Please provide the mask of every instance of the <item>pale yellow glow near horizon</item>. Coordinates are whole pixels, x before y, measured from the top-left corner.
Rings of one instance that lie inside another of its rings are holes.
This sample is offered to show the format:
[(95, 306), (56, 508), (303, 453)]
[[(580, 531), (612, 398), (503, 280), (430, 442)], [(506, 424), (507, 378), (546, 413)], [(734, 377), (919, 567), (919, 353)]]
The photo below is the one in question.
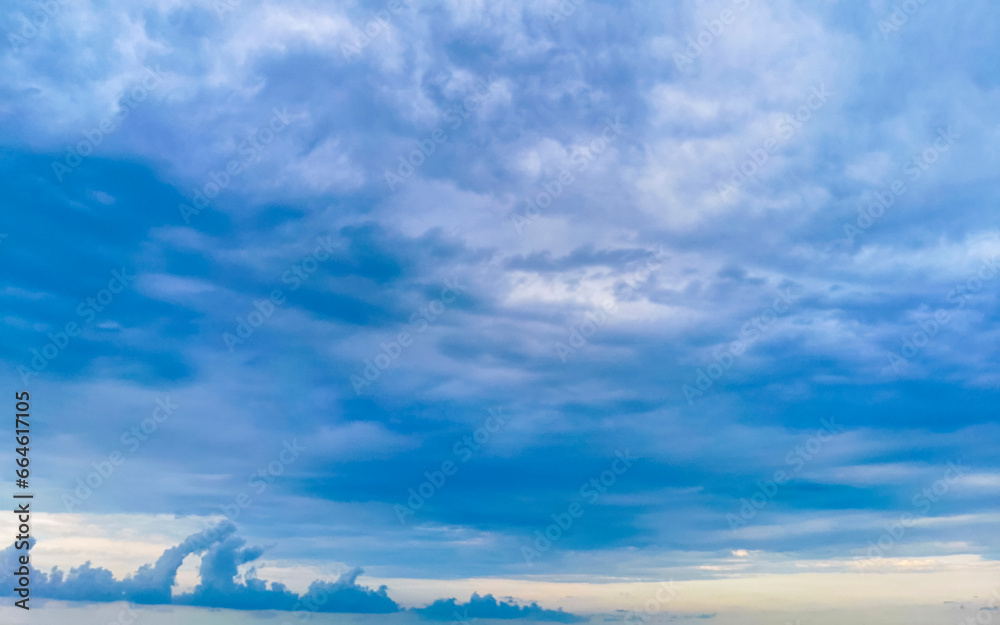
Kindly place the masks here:
[[(976, 554), (917, 558), (883, 558), (879, 565), (858, 573), (846, 560), (783, 560), (781, 574), (742, 573), (730, 566), (722, 567), (729, 576), (697, 580), (680, 580), (692, 570), (675, 569), (674, 593), (665, 593), (658, 582), (610, 581), (583, 576), (553, 577), (438, 579), (394, 578), (363, 574), (358, 583), (372, 587), (386, 584), (392, 598), (405, 607), (422, 606), (445, 596), (466, 600), (473, 592), (537, 602), (544, 607), (584, 613), (604, 613), (621, 610), (699, 613), (735, 610), (765, 611), (780, 610), (841, 610), (847, 607), (928, 606), (986, 598), (1000, 590), (1000, 562), (984, 560)], [(119, 580), (157, 558), (165, 550), (205, 524), (205, 519), (179, 519), (162, 515), (55, 515), (39, 515), (38, 526), (39, 543), (33, 551), (36, 566), (44, 571), (56, 565), (65, 570), (89, 560), (96, 566), (108, 567)], [(256, 564), (259, 578), (284, 583), (300, 594), (317, 578), (332, 580), (350, 567), (340, 562), (319, 568), (315, 562), (277, 561), (265, 558)], [(197, 582), (196, 557), (190, 556), (178, 575), (178, 590), (190, 591)], [(732, 555), (740, 560), (769, 555), (735, 550)], [(665, 568), (663, 583), (670, 581), (671, 570)], [(707, 562), (702, 571), (719, 569)]]
[(487, 578), (452, 580), (438, 580), (365, 577), (366, 583), (387, 585), (398, 602), (408, 605), (424, 605), (430, 597), (453, 596), (465, 599), (474, 592), (538, 601), (541, 606), (552, 608), (562, 607), (580, 612), (609, 612), (619, 609), (642, 612), (649, 606), (658, 605), (661, 612), (712, 612), (716, 610), (815, 610), (898, 606), (939, 605), (949, 601), (968, 601), (985, 598), (1000, 590), (1000, 562), (979, 561), (961, 569), (949, 567), (945, 570), (883, 573), (805, 573), (757, 575), (726, 579), (674, 581), (676, 592), (670, 600), (658, 602), (654, 598), (667, 596), (660, 583), (640, 582), (610, 583), (564, 583), (533, 580)]

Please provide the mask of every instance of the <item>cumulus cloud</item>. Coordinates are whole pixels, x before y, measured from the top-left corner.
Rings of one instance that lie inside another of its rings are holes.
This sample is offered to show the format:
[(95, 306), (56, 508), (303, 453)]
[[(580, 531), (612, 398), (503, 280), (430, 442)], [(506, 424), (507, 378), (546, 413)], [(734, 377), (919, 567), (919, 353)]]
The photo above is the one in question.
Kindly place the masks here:
[(461, 604), (456, 598), (438, 600), (426, 607), (414, 610), (423, 618), (436, 621), (460, 621), (476, 618), (509, 620), (518, 619), (528, 619), (536, 621), (546, 621), (564, 623), (577, 623), (587, 620), (578, 616), (558, 610), (543, 609), (535, 603), (522, 607), (513, 601), (497, 601), (491, 593), (483, 596), (474, 593), (467, 603)]
[(92, 566), (89, 561), (78, 567), (71, 568), (68, 573), (56, 568), (47, 573), (43, 571), (36, 572), (35, 589), (39, 596), (70, 601), (115, 601), (126, 600), (144, 604), (171, 604), (171, 589), (176, 579), (177, 571), (188, 555), (216, 550), (218, 541), (228, 545), (235, 528), (231, 522), (225, 522), (192, 535), (180, 544), (165, 550), (155, 563), (144, 565), (133, 574), (122, 580), (116, 580), (110, 570)]
[[(284, 584), (257, 579), (254, 567), (240, 576), (239, 567), (259, 560), (265, 551), (260, 547), (247, 547), (245, 539), (235, 535), (236, 526), (227, 520), (210, 528), (192, 535), (176, 546), (166, 549), (155, 563), (142, 566), (133, 574), (119, 581), (110, 571), (87, 562), (66, 572), (56, 567), (48, 572), (33, 570), (33, 590), (38, 597), (68, 601), (91, 602), (127, 601), (147, 605), (181, 605), (239, 610), (273, 610), (333, 613), (382, 614), (401, 612), (401, 608), (388, 594), (385, 584), (375, 589), (358, 584), (357, 580), (364, 570), (356, 567), (332, 581), (314, 580), (302, 596), (292, 592)], [(534, 603), (523, 607), (512, 602), (498, 601), (491, 595), (474, 594), (467, 604), (457, 604), (455, 599), (439, 600), (427, 607), (415, 610), (421, 617), (433, 620), (448, 620), (456, 613), (465, 618), (527, 619), (571, 623), (583, 620), (569, 613), (543, 609)], [(192, 592), (173, 596), (171, 590), (184, 559), (191, 554), (202, 554), (199, 572), (200, 582)], [(7, 570), (24, 551), (15, 550), (13, 545), (0, 552), (0, 562)]]
[(387, 588), (384, 584), (376, 590), (357, 585), (356, 578), (364, 571), (360, 568), (354, 568), (332, 583), (318, 580), (311, 584), (305, 596), (306, 600), (310, 600), (315, 607), (315, 611), (324, 612), (387, 613), (398, 611), (399, 607), (387, 594)]
[(291, 610), (297, 602), (298, 596), (279, 583), (268, 583), (253, 577), (252, 572), (242, 582), (236, 581), (239, 566), (257, 560), (264, 553), (261, 547), (244, 547), (246, 540), (235, 536), (228, 536), (210, 547), (202, 558), (199, 571), (200, 582), (193, 592), (176, 597), (174, 603), (207, 607), (261, 610), (268, 609)]

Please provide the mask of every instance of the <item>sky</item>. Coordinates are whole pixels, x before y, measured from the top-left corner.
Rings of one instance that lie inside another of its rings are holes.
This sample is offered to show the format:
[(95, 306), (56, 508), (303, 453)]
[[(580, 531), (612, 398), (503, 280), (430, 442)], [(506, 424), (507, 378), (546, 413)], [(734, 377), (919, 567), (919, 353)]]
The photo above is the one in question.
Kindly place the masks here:
[[(848, 609), (882, 622), (998, 614), (1000, 577), (998, 426), (1000, 234), (996, 219), (1000, 92), (999, 14), (994, 3), (868, 0), (491, 1), (11, 0), (0, 20), (0, 264), (3, 268), (0, 367), (6, 393), (31, 392), (36, 594), (42, 604), (97, 622), (126, 601), (154, 606), (147, 619), (227, 619), (225, 611), (274, 610), (328, 587), (333, 613), (384, 608), (400, 620), (450, 618), (448, 600), (524, 620), (641, 617), (748, 623), (807, 614), (816, 622), (837, 622)], [(4, 515), (0, 546), (13, 543), (14, 520)]]

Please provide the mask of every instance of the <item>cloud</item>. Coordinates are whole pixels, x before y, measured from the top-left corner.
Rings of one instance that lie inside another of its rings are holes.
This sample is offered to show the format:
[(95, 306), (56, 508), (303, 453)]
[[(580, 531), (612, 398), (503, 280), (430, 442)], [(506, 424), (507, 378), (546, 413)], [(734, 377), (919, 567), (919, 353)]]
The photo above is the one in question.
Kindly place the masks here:
[(109, 570), (92, 566), (89, 561), (78, 567), (71, 568), (67, 574), (56, 567), (49, 572), (37, 571), (34, 583), (38, 596), (71, 601), (117, 601), (126, 600), (144, 604), (171, 604), (171, 589), (176, 579), (177, 571), (186, 556), (208, 550), (213, 554), (218, 540), (228, 544), (235, 529), (233, 524), (227, 521), (189, 537), (179, 545), (167, 549), (154, 564), (143, 565), (132, 575), (118, 581)]
[[(246, 540), (235, 535), (236, 526), (228, 520), (190, 536), (178, 545), (166, 549), (155, 563), (143, 565), (133, 574), (119, 580), (110, 571), (87, 562), (66, 572), (55, 567), (47, 573), (32, 569), (33, 590), (38, 597), (67, 601), (90, 602), (126, 601), (146, 605), (178, 605), (239, 610), (272, 610), (332, 613), (384, 614), (401, 612), (401, 608), (389, 595), (386, 585), (373, 589), (356, 583), (363, 570), (356, 567), (343, 574), (335, 581), (314, 580), (302, 596), (289, 590), (284, 584), (259, 580), (253, 567), (240, 576), (239, 567), (259, 560), (265, 551), (260, 547), (246, 547)], [(456, 604), (456, 599), (440, 600), (415, 612), (430, 620), (446, 620), (456, 610), (469, 618), (529, 619), (573, 623), (582, 619), (568, 613), (542, 609), (535, 603), (525, 606), (495, 600), (492, 595), (473, 594), (468, 604)], [(200, 582), (192, 592), (173, 596), (172, 591), (180, 567), (186, 557), (193, 554), (202, 554), (199, 570)], [(23, 552), (14, 549), (14, 545), (0, 552), (0, 562), (6, 571)]]
[(258, 547), (244, 548), (245, 540), (235, 536), (228, 536), (210, 547), (202, 558), (199, 572), (201, 581), (193, 592), (179, 596), (172, 602), (179, 604), (206, 607), (252, 610), (292, 610), (298, 601), (298, 596), (279, 583), (268, 583), (253, 577), (252, 570), (242, 582), (236, 581), (239, 566), (257, 560), (263, 553), (263, 549)]
[(587, 620), (578, 616), (558, 610), (549, 610), (541, 608), (535, 603), (523, 607), (512, 601), (497, 601), (491, 593), (483, 596), (474, 593), (466, 604), (459, 604), (455, 598), (438, 600), (426, 607), (413, 610), (423, 618), (436, 621), (466, 621), (473, 618), (508, 620), (519, 619), (565, 623), (574, 623), (583, 622)]
[[(176, 579), (177, 571), (187, 556), (208, 549), (210, 555), (216, 553), (220, 546), (216, 541), (225, 541), (221, 544), (226, 544), (235, 539), (231, 536), (235, 531), (235, 526), (229, 522), (223, 522), (218, 525), (193, 535), (177, 546), (167, 549), (152, 566), (145, 565), (124, 582), (130, 600), (139, 603), (158, 604), (171, 602), (171, 591)], [(201, 567), (205, 568), (205, 561), (211, 558), (206, 556)]]
[(399, 607), (387, 594), (387, 587), (383, 585), (376, 590), (360, 586), (356, 582), (357, 577), (363, 572), (361, 568), (355, 568), (344, 574), (335, 582), (316, 581), (311, 584), (305, 596), (307, 600), (311, 600), (318, 612), (388, 613), (399, 611)]

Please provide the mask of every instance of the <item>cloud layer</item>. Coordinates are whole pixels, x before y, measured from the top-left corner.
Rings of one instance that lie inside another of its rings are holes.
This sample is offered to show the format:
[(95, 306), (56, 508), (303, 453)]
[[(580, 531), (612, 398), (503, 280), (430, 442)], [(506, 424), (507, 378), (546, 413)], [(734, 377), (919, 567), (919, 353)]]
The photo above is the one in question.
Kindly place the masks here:
[[(991, 495), (1000, 481), (997, 418), (1000, 231), (994, 216), (1000, 123), (996, 5), (976, 0), (958, 10), (928, 2), (896, 25), (894, 2), (526, 0), (335, 3), (249, 1), (219, 12), (216, 0), (64, 3), (36, 27), (34, 2), (16, 0), (0, 20), (6, 46), (0, 50), (0, 177), (4, 182), (0, 256), (5, 272), (0, 368), (9, 387), (28, 388), (50, 427), (35, 449), (37, 496), (63, 512), (228, 516), (255, 545), (279, 541), (271, 555), (302, 567), (342, 558), (381, 578), (700, 579), (798, 570), (792, 560), (849, 572), (937, 557), (994, 559), (1000, 554)], [(183, 600), (193, 605), (285, 605), (298, 598), (286, 588), (232, 574), (261, 556), (232, 536), (203, 551), (202, 584)], [(46, 578), (61, 593), (89, 585), (110, 595), (164, 600), (189, 544), (124, 580), (89, 566)], [(390, 610), (393, 600), (348, 578), (323, 589), (338, 601)], [(902, 537), (879, 541), (903, 515), (911, 515)]]
[[(335, 582), (315, 580), (303, 595), (297, 595), (282, 584), (258, 579), (254, 568), (239, 570), (240, 566), (257, 562), (264, 553), (261, 547), (245, 547), (246, 540), (235, 535), (236, 526), (229, 522), (222, 523), (190, 536), (180, 544), (165, 550), (155, 563), (142, 566), (133, 574), (119, 580), (107, 569), (92, 566), (89, 561), (67, 573), (55, 567), (47, 573), (29, 566), (32, 590), (36, 597), (77, 602), (127, 602), (142, 605), (177, 605), (255, 611), (275, 610), (326, 613), (383, 614), (400, 612), (402, 608), (389, 597), (386, 585), (373, 589), (358, 584), (357, 579), (364, 571), (357, 567), (343, 574)], [(442, 599), (414, 611), (429, 620), (452, 620), (456, 613), (468, 618), (524, 619), (572, 623), (584, 620), (570, 613), (543, 609), (534, 603), (523, 607), (512, 601), (498, 601), (491, 595), (474, 594), (467, 604), (459, 604), (456, 599)], [(200, 555), (199, 583), (191, 593), (173, 593), (178, 571), (186, 557)], [(11, 546), (0, 553), (0, 561), (7, 567), (25, 552)], [(31, 539), (31, 548), (38, 542)]]

